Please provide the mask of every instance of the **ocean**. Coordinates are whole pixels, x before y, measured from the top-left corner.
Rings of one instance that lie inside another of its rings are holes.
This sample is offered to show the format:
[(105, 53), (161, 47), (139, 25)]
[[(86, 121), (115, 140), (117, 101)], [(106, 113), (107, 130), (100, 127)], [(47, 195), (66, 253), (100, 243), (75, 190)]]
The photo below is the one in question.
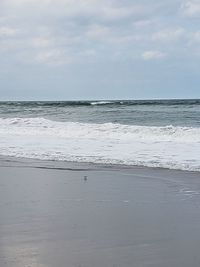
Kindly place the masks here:
[(52, 102), (48, 101), (44, 102), (40, 101), (30, 102), (0, 102), (0, 155), (9, 156), (39, 159), (84, 162), (100, 163), (107, 164), (119, 164), (178, 169), (192, 171), (200, 171), (200, 100), (194, 99), (192, 100), (148, 100), (86, 101), (62, 101)]

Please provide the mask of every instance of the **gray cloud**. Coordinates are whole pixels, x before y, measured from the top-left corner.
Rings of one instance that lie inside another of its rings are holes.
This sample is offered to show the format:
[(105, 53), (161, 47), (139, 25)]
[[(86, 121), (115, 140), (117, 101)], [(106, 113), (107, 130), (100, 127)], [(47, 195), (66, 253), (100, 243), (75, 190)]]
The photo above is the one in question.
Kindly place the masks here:
[[(32, 69), (43, 69), (48, 72), (51, 67), (54, 71), (63, 72), (67, 70), (69, 76), (63, 74), (63, 80), (68, 79), (74, 88), (74, 81), (75, 73), (79, 74), (83, 82), (89, 83), (92, 75), (98, 82), (106, 79), (101, 77), (100, 71), (105, 68), (108, 73), (113, 73), (108, 79), (107, 84), (112, 84), (114, 74), (125, 77), (129, 89), (133, 81), (133, 73), (142, 80), (146, 81), (156, 81), (162, 77), (162, 68), (157, 69), (157, 74), (150, 74), (159, 64), (163, 64), (163, 73), (168, 64), (174, 68), (178, 68), (178, 62), (186, 61), (192, 70), (200, 55), (199, 50), (200, 30), (197, 23), (193, 23), (193, 19), (197, 20), (200, 16), (200, 1), (167, 0), (161, 1), (147, 0), (43, 0), (0, 0), (0, 51), (1, 61), (0, 66), (2, 70), (15, 73), (15, 66), (26, 71), (30, 68), (30, 77)], [(88, 74), (83, 75), (83, 69)], [(129, 75), (124, 73), (125, 69)], [(97, 71), (91, 75), (93, 70)], [(153, 79), (154, 75), (158, 78)]]
[[(2, 0), (0, 9), (4, 11), (4, 22), (0, 22), (0, 36), (3, 40), (4, 44), (4, 53), (6, 48), (14, 53), (15, 47), (17, 57), (20, 61), (28, 63), (49, 64), (53, 65), (68, 64), (74, 62), (80, 62), (82, 57), (84, 61), (87, 58), (107, 58), (120, 59), (120, 55), (135, 58), (146, 51), (156, 51), (163, 50), (163, 44), (168, 43), (165, 49), (175, 42), (187, 35), (187, 31), (178, 20), (178, 13), (179, 9), (188, 8), (188, 3), (183, 4), (178, 1), (165, 1), (159, 4), (154, 1), (143, 1), (95, 0), (45, 0), (41, 1), (37, 0)], [(170, 9), (174, 12), (177, 8), (177, 16), (175, 21), (170, 22)], [(157, 14), (169, 15), (164, 21)], [(165, 27), (167, 21), (169, 26)], [(162, 53), (167, 53), (170, 51), (166, 51)]]

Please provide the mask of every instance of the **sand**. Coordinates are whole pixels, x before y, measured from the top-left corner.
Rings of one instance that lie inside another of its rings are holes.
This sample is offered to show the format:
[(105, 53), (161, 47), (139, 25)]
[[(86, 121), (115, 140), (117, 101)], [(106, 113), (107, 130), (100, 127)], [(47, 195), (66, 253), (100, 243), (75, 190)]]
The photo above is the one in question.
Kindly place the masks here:
[(59, 162), (49, 162), (33, 160), (18, 159), (1, 157), (0, 162), (0, 267), (127, 267), (200, 267), (200, 173), (138, 167), (112, 166)]

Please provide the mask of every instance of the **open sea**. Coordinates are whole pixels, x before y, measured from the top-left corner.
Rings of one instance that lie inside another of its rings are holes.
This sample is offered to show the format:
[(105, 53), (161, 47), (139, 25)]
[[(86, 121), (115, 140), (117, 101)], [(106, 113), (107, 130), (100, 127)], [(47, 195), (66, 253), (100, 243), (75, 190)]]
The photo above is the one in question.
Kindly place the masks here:
[(179, 169), (193, 171), (200, 171), (200, 100), (195, 99), (191, 100), (148, 100), (126, 101), (122, 100), (116, 101), (74, 101), (52, 102), (0, 102), (0, 155), (40, 159), (53, 160), (87, 162), (110, 164), (119, 164)]

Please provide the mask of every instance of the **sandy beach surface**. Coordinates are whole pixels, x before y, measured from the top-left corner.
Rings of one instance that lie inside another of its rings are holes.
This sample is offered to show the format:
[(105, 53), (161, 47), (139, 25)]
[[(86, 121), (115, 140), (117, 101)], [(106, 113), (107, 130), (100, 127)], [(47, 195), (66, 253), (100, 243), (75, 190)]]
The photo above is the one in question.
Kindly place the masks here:
[(19, 159), (0, 157), (0, 267), (130, 267), (200, 267), (200, 173), (138, 167), (108, 166), (76, 163), (56, 162)]

